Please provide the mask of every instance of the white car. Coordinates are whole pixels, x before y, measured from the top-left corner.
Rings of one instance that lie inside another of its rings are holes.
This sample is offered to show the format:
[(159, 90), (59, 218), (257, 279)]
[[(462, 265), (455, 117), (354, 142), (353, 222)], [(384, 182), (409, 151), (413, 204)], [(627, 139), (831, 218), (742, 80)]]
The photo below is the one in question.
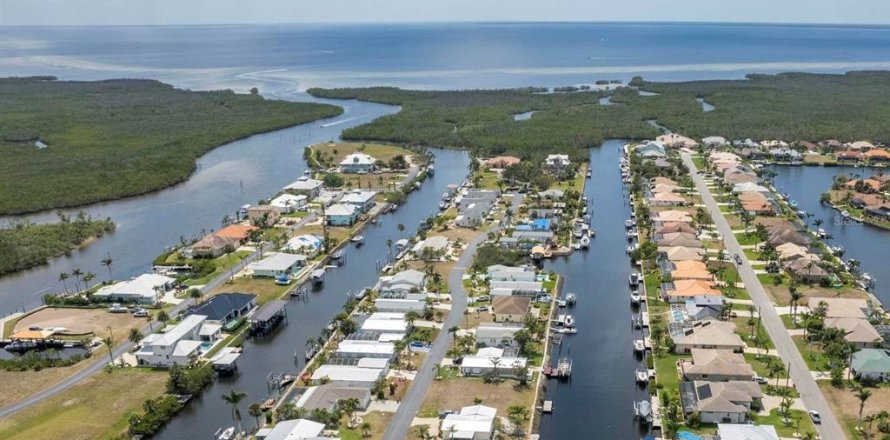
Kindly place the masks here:
[(821, 424), (822, 419), (821, 418), (820, 414), (816, 411), (814, 410), (810, 410), (809, 413), (810, 417), (815, 424)]

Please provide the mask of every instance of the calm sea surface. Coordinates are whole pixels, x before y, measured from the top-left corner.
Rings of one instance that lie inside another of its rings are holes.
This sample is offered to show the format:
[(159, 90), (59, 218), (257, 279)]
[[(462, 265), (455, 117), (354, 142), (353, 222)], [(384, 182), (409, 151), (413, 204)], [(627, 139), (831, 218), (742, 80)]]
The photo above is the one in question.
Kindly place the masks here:
[[(162, 27), (0, 27), (0, 76), (55, 75), (64, 79), (153, 78), (191, 89), (230, 88), (243, 91), (256, 86), (269, 98), (316, 102), (303, 91), (310, 87), (389, 85), (431, 89), (484, 88), (581, 84), (603, 79), (629, 80), (634, 74), (657, 80), (740, 78), (750, 72), (810, 71), (825, 72), (890, 68), (890, 27), (865, 27), (645, 24), (446, 24), (437, 25), (325, 25)], [(199, 159), (199, 168), (188, 182), (150, 195), (86, 207), (90, 213), (119, 221), (118, 230), (88, 247), (36, 269), (0, 279), (0, 316), (38, 304), (41, 294), (59, 288), (58, 273), (77, 267), (106, 276), (98, 260), (111, 253), (117, 279), (144, 272), (165, 246), (218, 225), (220, 217), (268, 195), (303, 174), (302, 147), (338, 137), (344, 129), (399, 110), (395, 107), (340, 101), (347, 111), (340, 117), (245, 139), (217, 149)], [(589, 251), (547, 265), (566, 276), (566, 290), (578, 293), (577, 317), (580, 334), (568, 338), (563, 350), (575, 359), (575, 376), (570, 384), (551, 383), (546, 397), (555, 401), (556, 412), (542, 420), (541, 432), (548, 438), (638, 438), (643, 434), (631, 419), (631, 402), (647, 395), (633, 383), (632, 371), (639, 365), (630, 353), (633, 338), (625, 279), (630, 270), (624, 252), (623, 221), (627, 214), (617, 170), (619, 141), (591, 151), (594, 173), (586, 192), (593, 204), (593, 224), (601, 233)], [(290, 324), (277, 337), (247, 344), (244, 369), (236, 378), (218, 382), (161, 433), (160, 438), (202, 438), (232, 422), (218, 395), (232, 387), (248, 391), (250, 402), (265, 399), (265, 374), (295, 370), (291, 356), (337, 312), (346, 292), (372, 284), (376, 276), (373, 263), (385, 253), (384, 239), (398, 237), (397, 222), (411, 226), (434, 210), (436, 197), (447, 184), (463, 179), (467, 162), (465, 153), (437, 151), (437, 175), (394, 216), (365, 232), (367, 246), (350, 250), (349, 277), (336, 277), (308, 302), (289, 304)], [(868, 233), (869, 240), (856, 240), (865, 229), (858, 227), (830, 231), (847, 252), (880, 279), (879, 265), (887, 259), (887, 234)], [(828, 220), (831, 214), (809, 205), (830, 182), (832, 173), (789, 169), (775, 179), (778, 187), (791, 193), (803, 206)], [(38, 222), (53, 218), (52, 212), (28, 216)]]

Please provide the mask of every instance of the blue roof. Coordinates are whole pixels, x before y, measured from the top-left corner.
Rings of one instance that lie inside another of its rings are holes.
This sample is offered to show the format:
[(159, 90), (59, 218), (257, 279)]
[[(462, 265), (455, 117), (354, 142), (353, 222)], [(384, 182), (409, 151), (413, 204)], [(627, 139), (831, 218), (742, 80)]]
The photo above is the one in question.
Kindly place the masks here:
[(232, 312), (243, 308), (255, 300), (256, 295), (241, 293), (221, 293), (210, 298), (206, 301), (196, 307), (190, 309), (190, 314), (207, 316), (207, 320), (221, 321), (225, 320)]

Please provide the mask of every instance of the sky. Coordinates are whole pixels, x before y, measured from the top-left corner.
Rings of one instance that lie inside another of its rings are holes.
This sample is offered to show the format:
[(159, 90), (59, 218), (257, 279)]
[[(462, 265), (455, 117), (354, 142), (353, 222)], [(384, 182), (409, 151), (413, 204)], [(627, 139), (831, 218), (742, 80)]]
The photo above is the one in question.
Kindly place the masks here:
[(171, 25), (196, 24), (322, 23), (516, 21), (680, 21), (863, 24), (890, 24), (890, 0), (596, 0), (321, 0), (0, 0), (0, 25)]

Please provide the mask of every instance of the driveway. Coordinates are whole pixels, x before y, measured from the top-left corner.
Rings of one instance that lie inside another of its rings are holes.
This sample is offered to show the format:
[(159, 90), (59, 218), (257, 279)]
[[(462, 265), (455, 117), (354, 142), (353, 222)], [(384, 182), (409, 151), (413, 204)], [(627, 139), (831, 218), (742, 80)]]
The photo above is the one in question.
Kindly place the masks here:
[(774, 343), (776, 350), (786, 364), (790, 363), (791, 377), (800, 393), (803, 403), (807, 409), (818, 411), (822, 416), (822, 423), (815, 426), (822, 439), (840, 439), (847, 438), (797, 348), (791, 338), (763, 286), (751, 266), (731, 229), (702, 178), (697, 173), (696, 167), (688, 153), (681, 153), (683, 161), (690, 170), (694, 182), (702, 197), (704, 203), (723, 237), (729, 255), (736, 254), (741, 255), (742, 263), (738, 268), (739, 273), (748, 290), (753, 301), (760, 311), (763, 325)]

